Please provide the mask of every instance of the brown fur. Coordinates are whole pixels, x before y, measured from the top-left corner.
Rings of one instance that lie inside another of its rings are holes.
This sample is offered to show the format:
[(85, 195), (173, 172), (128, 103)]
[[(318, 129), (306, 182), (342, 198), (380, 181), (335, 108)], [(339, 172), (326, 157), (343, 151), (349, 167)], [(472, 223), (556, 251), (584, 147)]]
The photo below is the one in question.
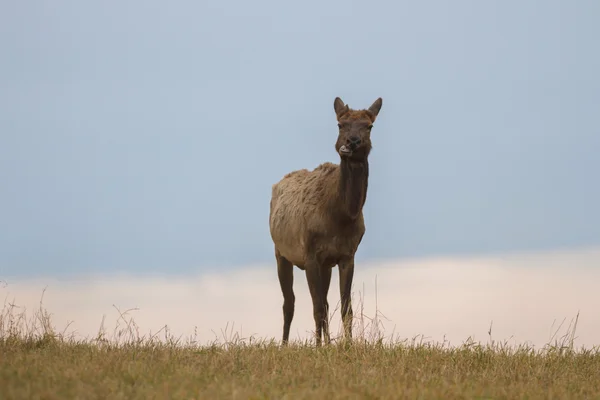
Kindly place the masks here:
[(294, 312), (295, 297), (293, 291), (293, 264), (305, 271), (313, 303), (313, 312), (315, 320), (317, 345), (321, 344), (322, 333), (327, 343), (330, 339), (327, 316), (328, 308), (327, 298), (333, 266), (338, 265), (340, 273), (340, 290), (342, 305), (342, 316), (346, 338), (351, 339), (352, 312), (350, 294), (354, 268), (354, 256), (365, 232), (362, 209), (366, 200), (369, 174), (368, 156), (371, 149), (370, 131), (382, 105), (381, 97), (367, 110), (352, 110), (337, 97), (333, 103), (339, 126), (339, 134), (335, 147), (341, 159), (339, 165), (327, 162), (310, 171), (303, 169), (286, 174), (279, 182), (273, 185), (270, 206), (270, 232), (274, 244), (280, 284), (284, 299), (283, 312), (284, 316), (283, 343), (287, 343)]

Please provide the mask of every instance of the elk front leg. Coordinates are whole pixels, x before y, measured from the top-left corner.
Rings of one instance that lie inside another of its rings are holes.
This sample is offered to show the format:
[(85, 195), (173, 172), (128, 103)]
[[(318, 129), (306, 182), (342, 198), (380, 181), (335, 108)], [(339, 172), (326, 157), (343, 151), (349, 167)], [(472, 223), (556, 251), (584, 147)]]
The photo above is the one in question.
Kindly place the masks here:
[(341, 313), (344, 329), (345, 338), (348, 340), (352, 340), (352, 330), (353, 314), (351, 302), (351, 292), (354, 270), (354, 259), (352, 258), (340, 261), (339, 266), (340, 289), (341, 309)]
[(316, 345), (321, 346), (323, 328), (326, 323), (326, 309), (323, 296), (321, 272), (320, 267), (316, 262), (311, 262), (306, 265), (305, 269), (310, 292), (313, 304), (313, 312), (315, 323), (315, 331)]
[(331, 280), (332, 268), (325, 268), (321, 270), (321, 279), (322, 285), (323, 301), (325, 309), (325, 315), (323, 329), (323, 337), (326, 344), (330, 344), (331, 340), (330, 338), (329, 319), (329, 306), (327, 298)]

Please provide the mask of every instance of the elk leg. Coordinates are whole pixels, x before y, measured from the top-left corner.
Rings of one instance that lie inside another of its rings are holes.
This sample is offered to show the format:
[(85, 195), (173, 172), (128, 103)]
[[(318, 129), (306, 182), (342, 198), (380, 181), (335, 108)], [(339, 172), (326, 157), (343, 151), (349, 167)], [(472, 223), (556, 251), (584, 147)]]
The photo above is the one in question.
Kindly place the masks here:
[(340, 291), (341, 305), (341, 312), (344, 328), (344, 332), (346, 339), (351, 340), (352, 338), (352, 330), (353, 314), (351, 302), (351, 289), (354, 271), (354, 258), (341, 261), (339, 264)]
[(328, 292), (330, 287), (331, 278), (332, 272), (332, 268), (325, 268), (321, 270), (321, 278), (322, 286), (323, 300), (325, 311), (324, 310), (325, 315), (323, 327), (323, 332), (324, 340), (326, 344), (330, 344), (329, 316)]
[(325, 305), (323, 301), (323, 293), (320, 266), (316, 263), (312, 262), (307, 264), (305, 269), (310, 292), (313, 304), (313, 314), (315, 322), (315, 331), (316, 345), (321, 347), (321, 339), (325, 318), (326, 320), (325, 311)]
[(286, 345), (288, 341), (291, 324), (294, 315), (295, 301), (295, 296), (293, 290), (293, 264), (278, 253), (276, 252), (277, 267), (279, 280), (284, 299), (283, 308), (283, 314), (284, 320), (282, 344)]

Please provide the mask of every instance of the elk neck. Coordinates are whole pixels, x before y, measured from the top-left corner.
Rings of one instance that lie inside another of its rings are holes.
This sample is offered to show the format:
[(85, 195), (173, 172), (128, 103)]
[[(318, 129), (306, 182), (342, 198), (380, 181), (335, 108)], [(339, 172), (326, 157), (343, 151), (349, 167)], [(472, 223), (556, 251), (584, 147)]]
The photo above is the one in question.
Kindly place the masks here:
[(350, 161), (344, 158), (340, 162), (340, 174), (338, 192), (338, 210), (343, 213), (343, 217), (353, 220), (359, 217), (366, 199), (368, 183), (369, 169), (368, 159), (360, 160), (354, 160)]

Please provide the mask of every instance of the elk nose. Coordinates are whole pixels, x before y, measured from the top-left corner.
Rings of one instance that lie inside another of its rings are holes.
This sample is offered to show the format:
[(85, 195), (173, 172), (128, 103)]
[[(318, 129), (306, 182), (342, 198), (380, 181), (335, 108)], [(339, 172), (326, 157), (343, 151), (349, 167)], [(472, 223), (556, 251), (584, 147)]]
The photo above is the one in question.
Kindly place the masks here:
[(356, 136), (352, 136), (349, 138), (350, 144), (355, 145), (360, 145), (361, 141), (362, 140), (358, 137)]

